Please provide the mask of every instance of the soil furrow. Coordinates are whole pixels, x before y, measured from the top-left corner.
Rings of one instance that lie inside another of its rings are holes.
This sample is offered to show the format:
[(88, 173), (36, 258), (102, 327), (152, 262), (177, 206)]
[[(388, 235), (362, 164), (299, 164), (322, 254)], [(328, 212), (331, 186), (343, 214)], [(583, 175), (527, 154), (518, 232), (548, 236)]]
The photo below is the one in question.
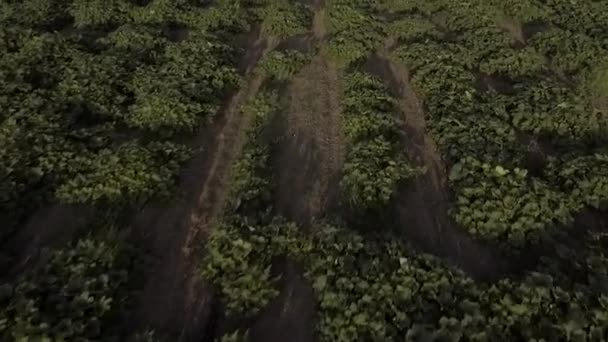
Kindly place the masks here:
[(293, 81), (287, 90), (289, 104), (284, 124), (281, 130), (285, 136), (285, 141), (277, 155), (279, 189), (278, 193), (277, 206), (280, 213), (302, 225), (306, 225), (330, 207), (337, 193), (336, 182), (344, 155), (341, 129), (340, 111), (336, 88), (337, 80), (336, 69), (318, 55), (301, 72)]
[(145, 275), (146, 281), (139, 305), (136, 310), (137, 328), (142, 329), (152, 328), (164, 336), (181, 341), (197, 341), (203, 336), (210, 313), (212, 296), (210, 291), (196, 276), (197, 253), (192, 252), (203, 245), (207, 230), (215, 217), (221, 210), (225, 193), (228, 188), (229, 169), (242, 146), (244, 134), (251, 118), (240, 111), (241, 105), (257, 92), (263, 81), (263, 76), (251, 72), (261, 57), (275, 46), (275, 42), (259, 37), (245, 53), (241, 67), (247, 77), (244, 85), (230, 100), (215, 123), (200, 133), (197, 145), (208, 147), (195, 155), (186, 169), (180, 182), (180, 187), (183, 197), (179, 204), (169, 208), (161, 204), (144, 209), (134, 223), (134, 233), (141, 239), (147, 240), (152, 255), (158, 259), (158, 264), (153, 267), (150, 274)]
[(507, 271), (506, 259), (491, 247), (481, 244), (459, 229), (448, 214), (450, 206), (448, 196), (449, 192), (445, 168), (437, 146), (427, 129), (422, 105), (409, 82), (409, 73), (405, 67), (390, 60), (387, 52), (384, 50), (371, 57), (367, 64), (367, 68), (386, 82), (397, 97), (401, 113), (404, 117), (406, 137), (405, 141), (410, 158), (418, 164), (426, 167), (426, 173), (418, 177), (416, 181), (400, 190), (396, 207), (397, 221), (405, 238), (422, 251), (444, 258), (460, 267), (466, 272), (479, 279), (492, 279), (503, 274)]
[[(344, 156), (344, 147), (341, 114), (337, 85), (337, 69), (324, 56), (318, 55), (305, 67), (295, 77), (285, 91), (288, 104), (284, 119), (277, 135), (285, 137), (274, 157), (278, 178), (277, 209), (280, 214), (306, 228), (310, 226), (314, 221), (332, 210), (337, 198), (338, 184)], [(306, 342), (315, 341), (315, 305), (314, 294), (311, 284), (303, 277), (304, 269), (287, 259), (275, 266), (281, 275), (279, 296), (270, 303), (250, 329), (250, 341), (277, 342), (289, 341), (298, 342)], [(321, 42), (326, 34), (323, 1), (317, 0), (313, 2), (314, 14), (312, 29), (315, 43)]]

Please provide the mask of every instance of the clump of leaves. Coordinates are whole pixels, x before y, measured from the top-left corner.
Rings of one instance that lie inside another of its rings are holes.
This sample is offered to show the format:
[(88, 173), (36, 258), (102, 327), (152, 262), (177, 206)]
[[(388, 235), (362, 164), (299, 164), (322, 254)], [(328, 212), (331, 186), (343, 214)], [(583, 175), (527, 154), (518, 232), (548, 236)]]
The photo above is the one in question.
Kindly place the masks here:
[(493, 56), (483, 61), (479, 66), (479, 70), (487, 74), (493, 74), (506, 75), (514, 79), (526, 76), (529, 77), (546, 70), (545, 63), (545, 57), (532, 48), (528, 47), (520, 50), (507, 49), (502, 53), (496, 56)]
[(331, 1), (328, 8), (329, 24), (329, 29), (331, 34), (328, 40), (326, 48), (338, 63), (345, 66), (368, 55), (372, 50), (383, 45), (385, 36), (385, 25), (379, 18), (375, 17), (363, 8), (359, 8), (350, 3), (342, 1)]
[(478, 291), (473, 282), (462, 274), (445, 266), (438, 260), (425, 256), (413, 256), (408, 253), (408, 247), (389, 236), (363, 236), (346, 229), (325, 225), (315, 228), (309, 275), (318, 298), (319, 316), (318, 330), (322, 341), (396, 340), (408, 335), (407, 341), (415, 341), (421, 326), (428, 335), (438, 334), (443, 321), (442, 317), (457, 318), (458, 324), (463, 317), (461, 307), (471, 307), (467, 320), (462, 320), (463, 326), (478, 327), (484, 316), (475, 311)]
[(49, 261), (33, 272), (27, 274), (14, 285), (11, 296), (2, 299), (2, 308), (0, 312), (0, 334), (2, 340), (11, 341), (33, 340), (40, 341), (76, 340), (80, 339), (93, 340), (99, 339), (104, 333), (103, 328), (113, 309), (124, 300), (121, 288), (126, 283), (127, 269), (119, 262), (117, 245), (103, 241), (86, 239), (78, 241), (75, 245), (57, 251), (52, 254)]
[[(596, 281), (607, 275), (608, 263), (604, 255), (592, 253), (595, 269), (589, 268), (589, 280), (574, 284), (570, 281), (560, 282), (545, 272), (531, 272), (518, 279), (504, 279), (492, 284), (479, 283), (433, 257), (412, 254), (409, 247), (390, 235), (361, 235), (344, 228), (322, 225), (315, 228), (308, 276), (313, 283), (319, 310), (318, 330), (321, 341), (395, 340), (415, 341), (428, 340), (474, 341), (515, 340), (519, 338), (554, 341), (566, 340), (574, 336), (582, 340), (601, 341), (608, 332), (607, 297)], [(571, 280), (572, 269), (568, 269), (561, 275)]]
[(74, 23), (76, 27), (95, 26), (111, 24), (123, 23), (127, 21), (129, 12), (131, 5), (128, 1), (114, 0), (74, 0), (69, 8), (69, 12), (74, 19)]
[(410, 164), (400, 145), (400, 135), (399, 124), (395, 116), (397, 110), (394, 99), (390, 97), (386, 88), (379, 80), (362, 73), (353, 73), (344, 79), (344, 131), (350, 145), (346, 155), (342, 179), (340, 183), (343, 198), (355, 208), (366, 210), (382, 207), (391, 199), (401, 181), (415, 177), (422, 170)]
[(492, 166), (469, 157), (462, 160), (451, 169), (449, 180), (451, 185), (456, 191), (456, 207), (453, 214), (459, 224), (473, 234), (485, 238), (507, 241), (517, 246), (521, 246), (528, 242), (538, 241), (556, 223), (566, 224), (572, 220), (572, 211), (577, 208), (574, 203), (538, 180), (528, 177), (525, 169), (506, 169), (500, 165)]
[(169, 143), (155, 143), (145, 147), (132, 143), (127, 143), (112, 151), (105, 149), (100, 151), (95, 158), (75, 158), (79, 163), (75, 166), (80, 172), (57, 189), (56, 196), (64, 203), (115, 203), (138, 204), (153, 195), (168, 195), (170, 189), (182, 163), (189, 157), (189, 152), (182, 146)]
[(219, 342), (244, 342), (248, 341), (249, 335), (247, 330), (245, 333), (242, 333), (237, 330), (238, 331), (236, 331), (232, 333), (228, 333), (224, 335), (220, 338)]
[(442, 35), (441, 33), (432, 22), (424, 18), (413, 17), (411, 18), (405, 18), (394, 21), (389, 24), (387, 28), (387, 31), (390, 36), (400, 41), (404, 41), (408, 42), (420, 40), (427, 38), (441, 39)]
[(267, 75), (279, 81), (287, 81), (299, 71), (304, 65), (310, 61), (312, 55), (303, 53), (296, 50), (286, 50), (284, 51), (273, 51), (266, 55), (260, 62), (259, 66), (261, 70), (265, 71)]
[(569, 158), (565, 157), (561, 158), (551, 158), (545, 172), (552, 182), (558, 186), (566, 193), (577, 203), (581, 206), (588, 205), (597, 209), (605, 208), (608, 198), (608, 155), (598, 153), (597, 154), (586, 156), (580, 156)]
[(262, 21), (262, 31), (267, 34), (275, 36), (279, 38), (284, 38), (304, 33), (308, 30), (312, 20), (312, 12), (308, 7), (299, 2), (283, 0), (269, 2), (258, 11)]

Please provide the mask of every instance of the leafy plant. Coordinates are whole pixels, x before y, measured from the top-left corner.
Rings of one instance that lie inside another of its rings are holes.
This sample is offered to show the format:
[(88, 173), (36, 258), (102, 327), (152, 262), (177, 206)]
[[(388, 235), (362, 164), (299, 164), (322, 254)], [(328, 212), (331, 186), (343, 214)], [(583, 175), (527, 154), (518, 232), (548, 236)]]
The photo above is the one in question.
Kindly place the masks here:
[(456, 204), (454, 215), (457, 222), (473, 234), (492, 239), (504, 239), (517, 246), (521, 246), (527, 242), (534, 242), (547, 233), (555, 222), (565, 224), (570, 222), (572, 218), (572, 212), (577, 209), (574, 203), (537, 180), (528, 178), (525, 170), (517, 169), (506, 169), (499, 165), (493, 166), (468, 157), (452, 167), (449, 179), (452, 186), (457, 189)]
[(333, 0), (328, 3), (329, 29), (331, 33), (327, 43), (326, 49), (340, 65), (346, 66), (366, 56), (376, 48), (383, 45), (385, 36), (385, 24), (377, 17), (373, 16), (369, 9), (362, 7), (358, 7), (351, 3), (340, 0)]
[(428, 20), (423, 18), (414, 17), (412, 18), (405, 18), (394, 21), (389, 24), (387, 28), (387, 31), (390, 36), (398, 40), (410, 42), (413, 41), (422, 40), (429, 37), (438, 39), (442, 38), (442, 34), (433, 23)]
[(410, 164), (399, 143), (400, 137), (399, 125), (395, 116), (396, 108), (396, 101), (388, 95), (388, 91), (380, 81), (366, 74), (360, 73), (354, 73), (347, 76), (344, 81), (344, 131), (350, 145), (346, 155), (342, 179), (340, 183), (343, 198), (354, 208), (365, 210), (381, 208), (390, 200), (401, 182), (414, 177), (423, 170)]
[(110, 317), (112, 310), (117, 308), (124, 297), (120, 290), (126, 280), (126, 268), (119, 263), (117, 245), (103, 241), (86, 239), (78, 241), (75, 245), (53, 252), (49, 261), (36, 270), (26, 275), (14, 285), (11, 296), (2, 299), (3, 307), (0, 313), (0, 334), (3, 340), (40, 340), (73, 340), (77, 339), (96, 340), (104, 335), (104, 325)]
[(304, 65), (310, 61), (311, 57), (309, 54), (302, 53), (296, 50), (286, 50), (284, 51), (273, 51), (267, 54), (260, 62), (259, 67), (268, 75), (279, 81), (287, 81), (299, 71)]

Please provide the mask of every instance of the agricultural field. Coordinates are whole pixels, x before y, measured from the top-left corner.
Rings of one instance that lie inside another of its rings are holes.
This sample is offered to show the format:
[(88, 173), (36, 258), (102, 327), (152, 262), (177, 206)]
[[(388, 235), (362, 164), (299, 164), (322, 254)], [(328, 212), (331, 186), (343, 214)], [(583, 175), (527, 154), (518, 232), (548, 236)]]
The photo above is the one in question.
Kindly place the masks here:
[(608, 341), (608, 0), (0, 0), (0, 341), (258, 342), (443, 341)]

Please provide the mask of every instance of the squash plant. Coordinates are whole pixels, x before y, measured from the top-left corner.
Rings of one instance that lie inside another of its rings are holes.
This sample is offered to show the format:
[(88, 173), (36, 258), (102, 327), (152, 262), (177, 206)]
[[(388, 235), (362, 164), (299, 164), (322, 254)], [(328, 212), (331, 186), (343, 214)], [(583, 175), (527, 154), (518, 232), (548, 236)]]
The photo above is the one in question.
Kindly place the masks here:
[(325, 47), (329, 53), (337, 62), (340, 66), (347, 66), (356, 61), (366, 56), (375, 49), (383, 45), (386, 35), (385, 28), (386, 24), (378, 17), (374, 15), (372, 10), (366, 6), (357, 6), (357, 4), (342, 0), (332, 0), (327, 3), (328, 26), (329, 34), (327, 43)]
[(550, 228), (557, 222), (564, 224), (569, 223), (572, 218), (572, 212), (577, 209), (576, 203), (536, 179), (527, 177), (527, 171), (518, 168), (507, 169), (500, 165), (493, 165), (468, 157), (453, 166), (450, 172), (449, 180), (452, 187), (457, 189), (454, 216), (457, 222), (472, 233), (483, 238), (498, 239), (504, 239), (517, 246), (521, 246), (528, 242), (536, 241), (549, 232)]
[[(485, 284), (474, 281), (461, 272), (432, 257), (416, 254), (396, 237), (389, 235), (361, 235), (342, 227), (323, 224), (318, 226), (313, 233), (308, 275), (313, 283), (319, 310), (318, 330), (320, 341), (398, 340), (412, 341), (429, 340), (468, 341), (521, 340), (572, 341), (602, 341), (607, 335), (606, 294), (598, 291), (598, 280), (602, 279), (605, 291), (607, 263), (604, 255), (597, 249), (577, 260), (592, 260), (596, 269), (589, 268), (593, 277), (576, 284), (561, 281), (542, 270), (527, 273), (521, 277), (503, 279), (495, 283)], [(563, 278), (570, 279), (571, 269), (564, 269)]]
[(265, 55), (261, 61), (260, 60), (259, 68), (265, 72), (265, 74), (279, 81), (287, 81), (297, 73), (305, 64), (309, 62), (312, 57), (310, 53), (303, 53), (296, 50), (286, 50), (284, 51), (272, 51)]
[[(166, 195), (189, 152), (183, 143), (175, 141), (212, 119), (228, 92), (239, 84), (234, 49), (219, 39), (218, 34), (224, 35), (223, 28), (218, 32), (207, 26), (198, 26), (180, 19), (189, 6), (185, 1), (170, 1), (156, 0), (143, 7), (128, 1), (109, 1), (101, 9), (99, 1), (80, 1), (29, 0), (22, 2), (3, 2), (3, 6), (12, 10), (2, 13), (0, 36), (0, 112), (2, 116), (1, 140), (6, 142), (6, 148), (1, 157), (5, 166), (0, 172), (4, 174), (0, 188), (5, 190), (0, 207), (0, 212), (10, 223), (0, 235), (10, 232), (30, 213), (45, 204), (55, 201), (77, 203), (125, 205), (144, 202), (157, 195)], [(166, 28), (171, 23), (188, 31), (183, 40), (170, 39)], [(75, 28), (66, 29), (62, 26), (73, 21)], [(145, 12), (156, 18), (145, 18)]]
[(409, 42), (416, 41), (423, 41), (424, 39), (429, 37), (437, 39), (441, 39), (442, 33), (434, 24), (425, 18), (421, 17), (409, 17), (393, 21), (388, 25), (387, 30), (388, 34), (399, 41)]
[(513, 19), (522, 24), (545, 22), (549, 20), (554, 14), (551, 8), (543, 4), (542, 1), (532, 0), (492, 0), (487, 3), (495, 8), (501, 14), (499, 15), (508, 19)]
[(381, 208), (391, 199), (401, 182), (414, 177), (423, 170), (410, 164), (400, 143), (401, 135), (398, 121), (395, 115), (397, 111), (396, 102), (389, 94), (385, 86), (377, 79), (363, 73), (351, 73), (344, 78), (344, 94), (343, 98), (344, 129), (349, 145), (346, 155), (342, 178), (340, 185), (343, 200), (354, 208), (364, 210)]
[(48, 261), (37, 269), (25, 275), (14, 284), (11, 295), (2, 299), (2, 308), (0, 312), (0, 337), (7, 341), (19, 341), (30, 340), (41, 341), (50, 340), (54, 341), (65, 340), (98, 340), (105, 336), (104, 325), (125, 298), (120, 288), (126, 283), (127, 268), (118, 261), (119, 246), (113, 242), (85, 239), (65, 248), (53, 252)]
[(559, 159), (552, 157), (546, 170), (547, 175), (551, 181), (558, 186), (582, 207), (586, 205), (599, 209), (605, 208), (608, 197), (608, 175), (606, 172), (608, 165), (608, 158), (607, 154), (597, 153), (593, 155), (565, 157)]
[(268, 1), (266, 5), (259, 9), (259, 14), (262, 24), (261, 28), (264, 33), (280, 38), (284, 38), (305, 33), (312, 23), (312, 13), (311, 9), (299, 2), (287, 0), (277, 0), (273, 1)]

